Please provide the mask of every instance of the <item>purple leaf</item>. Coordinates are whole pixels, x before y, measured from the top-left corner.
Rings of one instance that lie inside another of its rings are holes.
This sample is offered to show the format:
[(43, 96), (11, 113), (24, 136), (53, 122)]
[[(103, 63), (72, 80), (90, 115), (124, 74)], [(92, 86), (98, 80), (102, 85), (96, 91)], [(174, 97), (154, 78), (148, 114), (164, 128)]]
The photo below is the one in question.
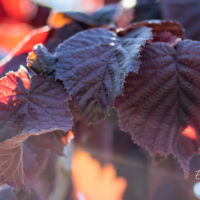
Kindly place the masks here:
[(200, 43), (188, 40), (185, 40), (178, 43), (175, 48), (165, 43), (154, 43), (146, 47), (142, 55), (142, 64), (138, 75), (130, 73), (126, 81), (124, 95), (116, 98), (115, 107), (118, 114), (120, 126), (122, 130), (131, 134), (133, 140), (147, 149), (151, 153), (160, 152), (165, 155), (171, 153), (177, 157), (186, 176), (188, 175), (189, 167), (189, 161), (192, 155), (199, 152), (200, 138), (200, 109), (199, 105), (200, 101), (200, 57)]
[[(0, 144), (0, 183), (2, 184), (6, 183), (18, 187), (22, 186), (24, 184), (23, 167), (22, 159), (23, 149), (22, 143), (28, 138), (33, 135), (40, 137), (37, 135), (48, 133), (56, 134), (55, 131), (63, 132), (68, 132), (72, 127), (72, 117), (68, 110), (67, 103), (70, 99), (61, 85), (45, 77), (33, 75), (32, 77), (29, 75), (25, 68), (21, 66), (17, 72), (10, 72), (4, 77), (0, 79), (0, 140), (2, 141)], [(45, 148), (51, 148), (48, 145), (56, 145), (49, 139), (49, 143)], [(39, 139), (43, 139), (49, 136), (43, 136)]]
[(8, 73), (4, 78), (0, 79), (0, 141), (10, 138), (19, 134), (30, 134), (28, 135), (37, 134), (51, 132), (57, 130), (65, 131), (65, 132), (69, 131), (72, 127), (72, 117), (68, 110), (67, 105), (67, 101), (70, 99), (63, 88), (57, 83), (45, 77), (33, 75), (31, 78), (28, 73), (24, 67), (21, 67), (16, 73), (12, 72)]
[(154, 36), (161, 33), (165, 32), (169, 32), (173, 35), (179, 38), (183, 38), (183, 33), (184, 31), (180, 24), (178, 22), (170, 20), (150, 20), (146, 21), (143, 21), (131, 24), (127, 27), (118, 33), (123, 35), (129, 32), (133, 29), (143, 26), (145, 26), (151, 28), (154, 35)]
[(140, 64), (139, 60), (141, 47), (145, 45), (146, 41), (151, 39), (152, 36), (151, 29), (146, 27), (140, 27), (129, 32), (126, 36), (120, 37), (115, 33), (106, 29), (100, 28), (92, 29), (78, 33), (60, 45), (56, 51), (56, 54), (58, 61), (55, 68), (56, 72), (56, 78), (62, 81), (69, 94), (74, 96), (76, 102), (88, 121), (93, 122), (100, 120), (104, 117), (108, 109), (112, 106), (113, 100), (117, 95), (121, 94), (123, 87), (125, 77), (130, 72), (137, 72)]

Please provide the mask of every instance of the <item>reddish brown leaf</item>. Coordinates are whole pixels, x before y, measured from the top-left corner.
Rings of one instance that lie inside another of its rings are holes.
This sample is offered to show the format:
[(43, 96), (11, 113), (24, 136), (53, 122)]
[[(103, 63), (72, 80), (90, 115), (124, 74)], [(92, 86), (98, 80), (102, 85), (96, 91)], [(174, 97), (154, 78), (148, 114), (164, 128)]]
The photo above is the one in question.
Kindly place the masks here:
[(165, 43), (155, 43), (148, 45), (144, 51), (141, 59), (142, 61), (141, 69), (137, 75), (130, 73), (126, 81), (124, 95), (117, 98), (115, 103), (115, 107), (118, 113), (120, 126), (122, 130), (130, 133), (134, 141), (144, 147), (150, 152), (160, 152), (164, 154), (173, 153), (178, 159), (184, 171), (185, 175), (188, 175), (189, 167), (189, 161), (192, 155), (199, 152), (200, 138), (200, 109), (199, 105), (200, 101), (200, 62), (199, 58), (200, 52), (200, 43), (188, 40), (185, 40), (178, 43), (175, 48)]
[(37, 134), (44, 133), (57, 130), (61, 130), (66, 132), (72, 128), (72, 119), (71, 115), (68, 110), (67, 106), (67, 102), (69, 98), (63, 88), (57, 83), (44, 77), (34, 75), (31, 77), (23, 66), (16, 73), (12, 72), (8, 73), (6, 77), (0, 79), (0, 140), (2, 141), (9, 138), (19, 134)]
[(132, 30), (133, 29), (143, 26), (147, 26), (147, 27), (151, 28), (154, 34), (155, 35), (166, 31), (169, 32), (179, 38), (183, 38), (183, 33), (184, 31), (180, 24), (178, 22), (170, 20), (166, 21), (167, 20), (147, 20), (149, 21), (145, 21), (134, 23), (130, 25), (126, 28), (120, 31), (118, 34), (122, 34), (123, 35)]
[[(23, 66), (16, 72), (10, 72), (4, 77), (0, 79), (0, 142), (0, 162), (2, 165), (0, 176), (0, 183), (6, 183), (18, 187), (24, 184), (24, 179), (22, 166), (22, 143), (29, 137), (33, 135), (38, 135), (46, 133), (53, 134), (57, 134), (53, 131), (59, 131), (57, 137), (61, 134), (60, 139), (63, 135), (63, 132), (69, 131), (72, 127), (72, 117), (67, 108), (67, 101), (70, 99), (63, 88), (57, 83), (44, 77), (34, 75), (31, 77)], [(45, 140), (47, 143), (47, 138), (49, 138), (48, 144), (43, 145), (42, 142), (38, 143), (32, 138), (33, 142), (41, 148), (51, 148), (56, 150), (57, 146), (50, 134), (45, 136), (41, 136), (40, 140)]]

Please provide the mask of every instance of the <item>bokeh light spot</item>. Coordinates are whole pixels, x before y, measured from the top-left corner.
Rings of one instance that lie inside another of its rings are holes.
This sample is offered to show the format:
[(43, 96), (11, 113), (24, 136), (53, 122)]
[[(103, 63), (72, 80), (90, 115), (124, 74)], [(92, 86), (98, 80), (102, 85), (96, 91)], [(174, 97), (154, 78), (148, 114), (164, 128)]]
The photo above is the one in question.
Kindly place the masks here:
[(182, 132), (182, 136), (183, 135), (193, 140), (196, 140), (197, 138), (196, 132), (194, 128), (188, 125)]
[(134, 7), (137, 3), (137, 0), (122, 0), (122, 6), (126, 9), (130, 9)]
[(195, 183), (193, 187), (193, 191), (195, 195), (199, 200), (200, 198), (200, 182), (196, 182), (198, 183)]

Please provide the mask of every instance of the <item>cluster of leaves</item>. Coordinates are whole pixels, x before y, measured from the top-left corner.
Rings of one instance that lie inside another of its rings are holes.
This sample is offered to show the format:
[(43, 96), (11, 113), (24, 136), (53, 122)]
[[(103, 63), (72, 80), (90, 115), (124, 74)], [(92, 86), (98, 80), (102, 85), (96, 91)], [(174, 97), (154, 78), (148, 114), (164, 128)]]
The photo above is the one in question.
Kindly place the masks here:
[[(113, 22), (117, 23), (118, 6), (110, 5), (90, 15), (82, 13), (62, 13), (63, 17), (71, 20), (70, 23), (58, 29), (44, 27), (33, 32), (6, 58), (1, 62), (0, 75), (0, 178), (0, 184), (7, 184), (19, 188), (26, 185), (24, 170), (26, 159), (23, 159), (23, 149), (27, 148), (36, 153), (37, 157), (42, 155), (46, 156), (45, 150), (50, 149), (61, 154), (63, 145), (62, 140), (71, 129), (75, 130), (76, 120), (82, 120), (85, 124), (94, 125), (99, 121), (105, 119), (111, 109), (115, 109), (118, 115), (120, 129), (125, 132), (129, 132), (134, 142), (140, 145), (152, 154), (159, 152), (164, 155), (173, 154), (177, 157), (185, 175), (188, 176), (189, 170), (189, 162), (193, 154), (199, 153), (200, 137), (200, 121), (199, 117), (200, 91), (200, 62), (199, 58), (200, 52), (200, 42), (183, 39), (183, 31), (180, 25), (173, 21), (145, 21), (131, 24), (124, 29), (109, 25)], [(34, 44), (33, 51), (28, 54)], [(44, 44), (36, 44), (40, 42)]]

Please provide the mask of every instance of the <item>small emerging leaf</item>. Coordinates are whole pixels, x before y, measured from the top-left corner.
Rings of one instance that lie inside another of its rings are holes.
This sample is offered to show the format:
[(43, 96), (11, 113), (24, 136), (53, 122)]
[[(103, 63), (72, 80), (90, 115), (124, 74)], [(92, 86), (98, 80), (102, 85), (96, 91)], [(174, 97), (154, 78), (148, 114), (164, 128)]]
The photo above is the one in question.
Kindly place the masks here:
[(37, 73), (40, 74), (47, 75), (51, 74), (54, 70), (53, 67), (55, 64), (56, 60), (54, 56), (49, 52), (48, 51), (46, 47), (41, 44), (35, 45), (33, 51), (28, 54), (27, 61), (27, 66), (29, 67)]

